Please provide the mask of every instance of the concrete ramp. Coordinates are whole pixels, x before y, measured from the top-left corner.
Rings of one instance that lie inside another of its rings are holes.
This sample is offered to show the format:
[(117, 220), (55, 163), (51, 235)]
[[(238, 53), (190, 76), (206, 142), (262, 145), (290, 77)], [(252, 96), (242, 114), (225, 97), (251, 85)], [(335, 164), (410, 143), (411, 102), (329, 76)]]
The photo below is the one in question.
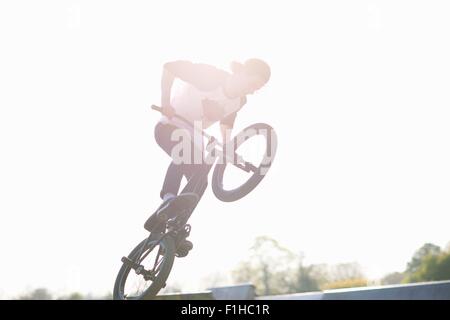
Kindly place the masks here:
[(219, 300), (255, 300), (255, 287), (251, 284), (239, 284), (241, 285), (229, 286), (217, 287), (209, 289), (213, 293), (214, 299)]
[(257, 297), (258, 300), (450, 300), (450, 281), (439, 281), (437, 282), (432, 282), (409, 284), (385, 286), (349, 288), (345, 289), (329, 290), (319, 292), (295, 294)]
[(450, 281), (446, 281), (444, 282), (435, 282), (410, 284), (390, 286), (372, 287), (353, 289), (326, 291), (324, 293), (323, 300), (450, 300)]
[(190, 293), (183, 293), (165, 294), (159, 295), (153, 300), (214, 300), (214, 298), (211, 291), (204, 291), (206, 292)]
[(440, 281), (436, 282), (431, 282), (410, 284), (372, 287), (364, 287), (330, 290), (315, 292), (282, 295), (266, 296), (255, 296), (255, 287), (251, 284), (245, 284), (230, 286), (212, 288), (207, 291), (195, 293), (181, 293), (160, 295), (155, 299), (162, 300), (450, 300), (450, 281)]

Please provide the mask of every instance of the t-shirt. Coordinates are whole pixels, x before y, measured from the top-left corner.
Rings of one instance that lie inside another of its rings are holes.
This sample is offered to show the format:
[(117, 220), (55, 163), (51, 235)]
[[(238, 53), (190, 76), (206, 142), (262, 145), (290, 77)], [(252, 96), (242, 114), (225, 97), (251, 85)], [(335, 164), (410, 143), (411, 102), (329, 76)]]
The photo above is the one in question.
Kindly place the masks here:
[[(209, 128), (213, 124), (219, 121), (224, 124), (232, 125), (236, 116), (236, 112), (242, 107), (242, 98), (239, 97), (231, 99), (224, 94), (222, 86), (210, 91), (203, 91), (191, 84), (180, 80), (179, 90), (174, 90), (171, 99), (171, 106), (175, 109), (175, 113), (185, 118), (202, 130)], [(194, 143), (203, 150), (203, 139), (200, 134), (194, 135), (193, 128), (178, 118), (173, 117), (170, 119), (163, 115), (159, 122), (173, 124), (178, 127), (187, 129), (190, 133), (191, 137), (195, 137)]]

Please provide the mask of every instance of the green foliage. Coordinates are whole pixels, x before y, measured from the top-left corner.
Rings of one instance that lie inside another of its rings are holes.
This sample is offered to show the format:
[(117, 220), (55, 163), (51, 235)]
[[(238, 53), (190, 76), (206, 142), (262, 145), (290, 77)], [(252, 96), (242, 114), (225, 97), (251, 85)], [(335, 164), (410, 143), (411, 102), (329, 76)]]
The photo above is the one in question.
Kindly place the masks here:
[(57, 299), (59, 300), (83, 300), (84, 298), (82, 294), (77, 292), (74, 292), (66, 296), (62, 296)]
[[(320, 264), (312, 265), (304, 265), (303, 254), (295, 254), (281, 245), (274, 239), (267, 237), (258, 237), (251, 248), (249, 258), (238, 265), (231, 275), (235, 282), (248, 282), (255, 285), (257, 295), (273, 295), (317, 291), (321, 290), (367, 286), (369, 282), (365, 277), (359, 264), (355, 263), (343, 263), (335, 265)], [(415, 282), (450, 280), (450, 242), (443, 251), (439, 246), (430, 243), (426, 243), (414, 253), (404, 272), (392, 272), (381, 279), (381, 284), (385, 285)], [(113, 299), (110, 292), (104, 296), (96, 297), (75, 292), (68, 295), (54, 298), (46, 288), (38, 288), (17, 298), (23, 300), (43, 300), (58, 299), (62, 300), (101, 299)], [(221, 275), (214, 275), (213, 279), (205, 279), (212, 287), (217, 283), (227, 282)], [(175, 286), (165, 289), (169, 292), (182, 292), (179, 287)]]
[(390, 284), (407, 283), (431, 281), (450, 280), (450, 241), (443, 250), (437, 245), (430, 243), (426, 243), (416, 251), (411, 259), (408, 263), (405, 272), (395, 272), (387, 275), (381, 279), (381, 284)]
[(112, 300), (112, 293), (110, 292), (103, 296), (98, 296), (94, 297), (90, 294), (84, 295), (78, 292), (74, 292), (67, 295), (59, 296), (55, 297), (45, 288), (37, 288), (30, 292), (22, 295), (15, 299), (22, 300), (50, 300), (54, 299), (59, 300)]
[(309, 266), (305, 266), (300, 262), (297, 272), (294, 276), (294, 285), (290, 288), (292, 292), (310, 292), (319, 290), (319, 279), (315, 275), (315, 266), (313, 265)]
[(402, 282), (405, 277), (405, 273), (401, 272), (395, 272), (388, 274), (381, 279), (380, 283), (383, 285), (389, 285), (398, 284), (402, 283)]
[(249, 282), (255, 285), (257, 295), (273, 295), (294, 293), (318, 291), (322, 288), (326, 288), (329, 283), (335, 283), (334, 286), (356, 286), (367, 285), (367, 280), (365, 279), (360, 266), (356, 263), (346, 263), (330, 266), (324, 264), (318, 265), (305, 265), (301, 254), (297, 255), (280, 245), (276, 240), (266, 237), (260, 237), (255, 240), (255, 244), (251, 247), (251, 253), (249, 259), (241, 263), (232, 273), (233, 279), (237, 282)]
[(359, 264), (354, 262), (344, 263), (333, 265), (328, 265), (324, 264), (318, 265), (312, 265), (308, 267), (312, 270), (311, 275), (314, 278), (317, 285), (317, 290), (322, 290), (340, 288), (360, 286), (366, 286), (368, 282)]
[(43, 288), (38, 288), (29, 293), (18, 297), (19, 300), (50, 300), (52, 299), (52, 295), (49, 293), (47, 289)]
[(415, 271), (407, 274), (407, 276), (404, 280), (403, 283), (416, 282), (435, 281), (446, 280), (450, 280), (450, 252), (442, 252), (439, 254), (433, 254), (431, 253), (426, 256), (422, 258), (421, 263), (414, 269)]
[(233, 279), (237, 282), (249, 282), (255, 285), (257, 295), (267, 295), (288, 293), (292, 282), (291, 276), (298, 264), (298, 257), (287, 249), (283, 247), (275, 240), (268, 237), (258, 237), (254, 243), (250, 250), (250, 257), (239, 265), (237, 269), (232, 272)]
[(420, 267), (422, 263), (424, 258), (430, 255), (438, 255), (442, 252), (441, 251), (440, 247), (435, 245), (431, 243), (426, 243), (420, 248), (415, 252), (411, 260), (408, 264), (406, 270), (407, 273), (412, 274), (416, 272)]
[(340, 280), (328, 283), (326, 283), (323, 287), (323, 289), (327, 290), (332, 289), (349, 288), (356, 287), (363, 287), (368, 285), (368, 280), (364, 278), (352, 278), (350, 279)]
[(354, 262), (348, 263), (341, 263), (334, 266), (329, 267), (328, 274), (327, 273), (328, 278), (328, 282), (337, 282), (356, 279), (361, 279), (365, 278), (361, 267), (358, 263)]

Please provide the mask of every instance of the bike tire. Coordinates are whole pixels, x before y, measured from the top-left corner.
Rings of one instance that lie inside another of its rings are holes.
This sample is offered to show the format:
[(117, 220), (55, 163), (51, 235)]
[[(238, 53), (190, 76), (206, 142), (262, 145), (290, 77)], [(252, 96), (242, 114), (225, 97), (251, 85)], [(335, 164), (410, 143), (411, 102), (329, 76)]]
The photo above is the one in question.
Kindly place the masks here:
[[(233, 138), (232, 145), (236, 149), (244, 142), (255, 135), (253, 135), (246, 137), (245, 132), (264, 132), (263, 130), (271, 133), (270, 138), (266, 138), (266, 152), (261, 163), (264, 163), (264, 170), (266, 170), (262, 175), (260, 166), (257, 171), (244, 183), (239, 187), (229, 190), (225, 190), (223, 186), (223, 181), (224, 173), (228, 163), (220, 163), (215, 166), (211, 183), (212, 189), (215, 196), (220, 200), (226, 202), (230, 202), (238, 200), (242, 198), (248, 194), (262, 181), (273, 162), (277, 147), (277, 137), (275, 131), (270, 125), (263, 123), (256, 123), (244, 129)], [(239, 139), (239, 135), (243, 135), (246, 139)], [(266, 155), (268, 150), (270, 150), (270, 156)]]
[[(123, 263), (116, 278), (113, 293), (113, 300), (146, 300), (154, 298), (157, 294), (164, 286), (173, 266), (175, 255), (175, 240), (170, 236), (166, 236), (160, 241), (160, 245), (164, 247), (165, 251), (164, 256), (165, 260), (164, 260), (160, 270), (157, 275), (155, 280), (139, 297), (127, 298), (124, 295), (124, 289), (127, 277), (132, 268)], [(142, 251), (144, 253), (149, 246), (156, 241), (149, 241), (147, 237), (135, 247), (128, 256), (129, 259), (134, 260), (141, 250), (142, 246), (147, 245)]]

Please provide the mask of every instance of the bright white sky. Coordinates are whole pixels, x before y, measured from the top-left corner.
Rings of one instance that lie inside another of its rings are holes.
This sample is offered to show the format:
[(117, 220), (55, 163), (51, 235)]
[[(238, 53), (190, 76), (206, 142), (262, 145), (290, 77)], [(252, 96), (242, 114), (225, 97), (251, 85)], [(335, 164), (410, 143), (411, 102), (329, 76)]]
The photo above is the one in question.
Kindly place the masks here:
[(204, 289), (203, 281), (208, 275), (228, 271), (246, 257), (254, 237), (267, 234), (295, 252), (304, 252), (308, 263), (333, 263), (358, 261), (372, 280), (392, 271), (401, 271), (415, 250), (427, 241), (443, 246), (449, 241), (450, 185), (450, 96), (450, 48), (448, 42), (450, 4), (446, 1), (206, 1), (101, 1), (5, 1), (0, 4), (0, 236), (1, 250), (0, 297), (7, 297), (41, 286), (59, 293), (77, 291), (101, 294), (111, 291), (122, 258), (147, 234), (141, 225), (159, 204), (159, 192), (169, 159), (153, 140), (153, 128), (160, 116), (148, 106), (160, 103), (160, 79), (163, 62), (186, 58), (227, 68), (230, 61), (258, 57), (267, 60), (272, 68), (271, 82), (249, 99), (236, 121), (237, 130), (256, 122), (267, 122), (275, 128), (279, 139), (278, 152), (273, 168), (253, 193), (238, 202), (222, 203), (208, 190), (192, 219), (194, 250), (186, 259), (177, 261), (169, 283), (189, 290)]

